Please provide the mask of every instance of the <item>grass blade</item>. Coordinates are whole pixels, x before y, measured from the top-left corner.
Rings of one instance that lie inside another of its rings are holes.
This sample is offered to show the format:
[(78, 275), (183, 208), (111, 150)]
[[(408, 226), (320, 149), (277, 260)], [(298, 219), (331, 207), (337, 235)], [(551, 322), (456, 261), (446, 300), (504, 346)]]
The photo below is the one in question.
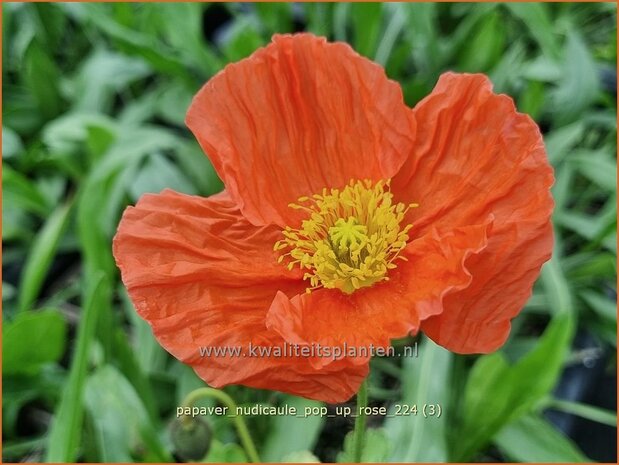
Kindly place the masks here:
[(557, 399), (553, 399), (548, 403), (547, 407), (562, 411), (571, 414), (596, 422), (601, 423), (616, 428), (617, 426), (617, 417), (616, 413), (600, 408), (585, 404)]
[(53, 212), (37, 236), (31, 249), (25, 264), (19, 289), (18, 302), (18, 308), (20, 312), (28, 310), (34, 303), (40, 291), (46, 275), (55, 255), (60, 240), (70, 217), (70, 213), (73, 202), (72, 201), (60, 207)]
[(591, 462), (567, 436), (566, 436), (541, 417), (534, 415), (528, 415), (511, 423), (501, 430), (495, 439), (496, 445), (512, 459), (521, 462), (559, 462), (568, 463)]
[(86, 291), (85, 304), (77, 334), (76, 349), (71, 366), (67, 385), (64, 391), (51, 426), (46, 457), (46, 462), (73, 462), (77, 461), (82, 428), (83, 408), (83, 393), (88, 361), (88, 355), (94, 339), (95, 330), (101, 305), (99, 297), (108, 285), (102, 273), (98, 273), (91, 288)]

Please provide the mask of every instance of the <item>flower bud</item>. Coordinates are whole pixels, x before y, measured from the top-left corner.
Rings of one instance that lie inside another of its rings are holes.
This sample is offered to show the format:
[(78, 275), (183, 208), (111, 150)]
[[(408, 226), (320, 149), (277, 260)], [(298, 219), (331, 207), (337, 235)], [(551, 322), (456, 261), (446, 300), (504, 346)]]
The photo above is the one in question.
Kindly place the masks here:
[(177, 456), (183, 460), (188, 461), (198, 461), (204, 459), (209, 450), (212, 439), (212, 432), (208, 423), (201, 419), (197, 418), (193, 418), (188, 422), (178, 419), (171, 424), (171, 439)]

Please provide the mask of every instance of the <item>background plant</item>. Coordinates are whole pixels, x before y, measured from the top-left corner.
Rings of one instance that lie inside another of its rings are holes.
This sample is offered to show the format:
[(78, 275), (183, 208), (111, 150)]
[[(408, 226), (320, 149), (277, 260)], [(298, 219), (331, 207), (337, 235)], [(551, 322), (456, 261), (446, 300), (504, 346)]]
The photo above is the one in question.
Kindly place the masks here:
[[(370, 381), (370, 405), (439, 403), (444, 411), (440, 418), (425, 419), (420, 415), (395, 418), (370, 417), (366, 461), (444, 461), (451, 460), (564, 461), (615, 460), (616, 312), (616, 6), (612, 4), (322, 4), (24, 4), (3, 4), (3, 285), (3, 455), (5, 461), (175, 461), (181, 456), (168, 427), (186, 393), (204, 385), (191, 370), (164, 353), (132, 308), (114, 266), (110, 243), (123, 208), (144, 193), (168, 188), (204, 196), (218, 192), (223, 186), (182, 121), (190, 100), (201, 85), (228, 62), (239, 60), (268, 42), (272, 33), (306, 30), (350, 43), (357, 51), (385, 66), (389, 76), (402, 84), (407, 103), (412, 106), (432, 89), (441, 71), (487, 72), (498, 91), (514, 96), (518, 107), (540, 123), (557, 180), (554, 187), (556, 248), (506, 346), (497, 353), (481, 357), (453, 355), (423, 339), (419, 358), (375, 360)], [(247, 419), (263, 461), (347, 460), (350, 456), (352, 419), (330, 418), (251, 417)], [(209, 419), (213, 437), (207, 461), (246, 461), (232, 424), (226, 417)], [(232, 387), (225, 389), (239, 404), (265, 403), (310, 406), (318, 403), (271, 392)], [(586, 429), (597, 428), (598, 443), (585, 439), (571, 421), (587, 418)]]

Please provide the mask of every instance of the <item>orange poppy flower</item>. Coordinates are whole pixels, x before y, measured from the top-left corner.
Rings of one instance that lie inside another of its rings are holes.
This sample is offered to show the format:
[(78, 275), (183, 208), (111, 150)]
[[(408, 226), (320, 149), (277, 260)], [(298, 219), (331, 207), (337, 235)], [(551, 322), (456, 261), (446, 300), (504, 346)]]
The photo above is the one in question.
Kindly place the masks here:
[[(147, 194), (125, 211), (114, 240), (114, 254), (125, 284), (139, 314), (149, 322), (159, 343), (214, 387), (235, 384), (277, 390), (329, 402), (342, 402), (353, 395), (368, 372), (369, 355), (344, 357), (255, 355), (234, 353), (234, 348), (261, 347), (281, 348), (290, 343), (298, 347), (387, 347), (391, 339), (422, 331), (439, 344), (459, 354), (493, 352), (507, 340), (511, 321), (525, 304), (542, 264), (550, 257), (553, 242), (550, 218), (553, 203), (549, 190), (554, 180), (537, 126), (528, 116), (517, 113), (510, 97), (494, 94), (486, 76), (448, 73), (441, 76), (433, 92), (412, 110), (405, 105), (399, 85), (386, 77), (382, 68), (355, 53), (348, 45), (305, 34), (275, 35), (271, 44), (218, 73), (199, 92), (188, 110), (187, 122), (225, 184), (225, 192), (204, 199), (167, 190), (157, 195)], [(228, 352), (201, 354), (200, 347), (231, 348)]]

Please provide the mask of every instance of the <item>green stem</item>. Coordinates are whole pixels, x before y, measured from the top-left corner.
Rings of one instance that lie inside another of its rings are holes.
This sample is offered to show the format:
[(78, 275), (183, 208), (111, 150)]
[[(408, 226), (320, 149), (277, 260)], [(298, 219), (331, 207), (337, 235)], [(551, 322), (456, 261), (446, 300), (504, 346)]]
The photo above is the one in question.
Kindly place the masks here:
[[(183, 407), (192, 407), (195, 402), (201, 398), (214, 398), (229, 408), (231, 412), (240, 439), (250, 461), (254, 463), (261, 463), (255, 446), (248, 429), (241, 415), (236, 415), (237, 405), (233, 399), (224, 392), (216, 389), (206, 387), (197, 389), (187, 395), (183, 402)], [(184, 422), (190, 422), (192, 417), (183, 417)]]
[(357, 463), (361, 462), (366, 428), (366, 422), (367, 418), (364, 411), (368, 403), (368, 396), (367, 392), (368, 383), (366, 378), (361, 385), (357, 395), (357, 416), (354, 429), (353, 458), (352, 462)]

